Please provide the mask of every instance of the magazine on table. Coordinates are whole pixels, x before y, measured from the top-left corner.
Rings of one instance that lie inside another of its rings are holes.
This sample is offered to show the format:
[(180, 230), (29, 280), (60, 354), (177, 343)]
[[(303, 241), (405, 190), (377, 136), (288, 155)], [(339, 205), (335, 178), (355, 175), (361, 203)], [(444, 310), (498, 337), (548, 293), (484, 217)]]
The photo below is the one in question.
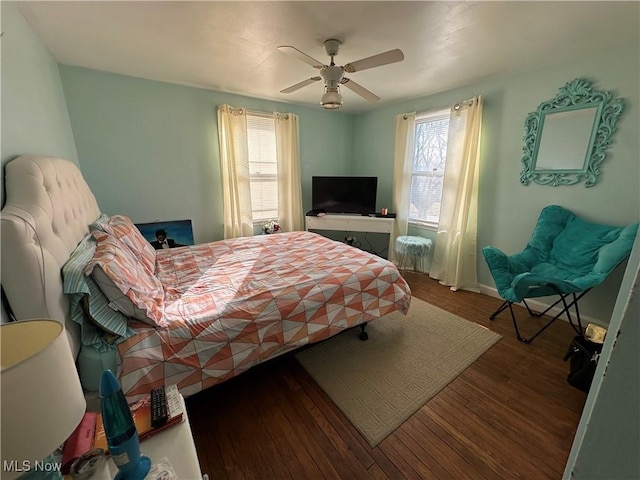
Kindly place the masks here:
[[(168, 420), (161, 426), (155, 428), (151, 426), (151, 399), (149, 395), (131, 404), (130, 407), (132, 415), (140, 441), (144, 440), (155, 434), (183, 421), (184, 411), (177, 385), (170, 385), (165, 387), (168, 415)], [(94, 448), (101, 448), (107, 452), (108, 450), (107, 441), (102, 418), (102, 414), (98, 413), (96, 419), (96, 426), (94, 440)]]

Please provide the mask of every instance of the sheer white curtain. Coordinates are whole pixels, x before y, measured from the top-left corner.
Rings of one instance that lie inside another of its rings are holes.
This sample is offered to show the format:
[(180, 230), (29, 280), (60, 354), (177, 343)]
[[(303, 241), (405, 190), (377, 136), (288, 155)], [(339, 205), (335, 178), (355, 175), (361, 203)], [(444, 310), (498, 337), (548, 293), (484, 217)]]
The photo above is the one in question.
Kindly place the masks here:
[(293, 114), (275, 114), (275, 122), (276, 144), (278, 176), (278, 218), (279, 224), (284, 231), (296, 231), (303, 230), (303, 215), (299, 151), (299, 134), (298, 117)]
[[(393, 191), (393, 212), (396, 212), (396, 220), (390, 244), (391, 246), (395, 245), (395, 239), (399, 236), (407, 234), (412, 172), (415, 124), (416, 112), (396, 115), (394, 162)], [(396, 255), (393, 247), (388, 257), (396, 264), (400, 261)]]
[(479, 291), (477, 279), (477, 207), (480, 145), (483, 102), (481, 95), (457, 104), (452, 107), (450, 120), (446, 162), (439, 224), (434, 253), (429, 275), (455, 290), (461, 289), (473, 291)]
[(248, 152), (246, 110), (232, 107), (227, 104), (218, 106), (218, 127), (223, 195), (223, 217), (224, 239), (244, 236), (250, 236), (254, 234), (252, 214)]
[[(246, 110), (241, 108), (235, 108), (225, 104), (218, 107), (218, 128), (222, 177), (224, 238), (232, 238), (242, 236), (250, 236), (254, 234), (251, 199)], [(275, 123), (276, 149), (278, 171), (278, 222), (284, 231), (303, 230), (303, 222), (299, 151), (298, 117), (290, 113), (284, 114), (274, 113)]]

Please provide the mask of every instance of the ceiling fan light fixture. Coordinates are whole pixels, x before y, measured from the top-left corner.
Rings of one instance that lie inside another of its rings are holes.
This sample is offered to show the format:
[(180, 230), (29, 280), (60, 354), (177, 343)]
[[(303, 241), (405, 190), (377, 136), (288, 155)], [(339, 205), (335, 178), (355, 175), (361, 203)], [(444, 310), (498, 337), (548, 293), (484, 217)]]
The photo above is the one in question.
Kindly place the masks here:
[(339, 88), (341, 84), (370, 103), (374, 103), (380, 100), (378, 96), (352, 80), (344, 76), (345, 72), (351, 73), (395, 63), (404, 60), (404, 55), (401, 50), (395, 49), (355, 61), (342, 66), (336, 65), (334, 60), (341, 46), (341, 41), (336, 39), (329, 39), (324, 42), (325, 51), (330, 58), (330, 64), (324, 65), (312, 57), (292, 46), (279, 46), (278, 50), (289, 54), (319, 70), (320, 75), (297, 83), (279, 92), (286, 94), (291, 93), (322, 79), (325, 84), (325, 90), (320, 102), (323, 109), (335, 110), (341, 108), (343, 104), (343, 99)]
[(322, 97), (320, 103), (323, 108), (333, 110), (342, 108), (343, 102), (343, 98), (339, 91), (339, 86), (334, 88), (325, 88), (325, 92)]

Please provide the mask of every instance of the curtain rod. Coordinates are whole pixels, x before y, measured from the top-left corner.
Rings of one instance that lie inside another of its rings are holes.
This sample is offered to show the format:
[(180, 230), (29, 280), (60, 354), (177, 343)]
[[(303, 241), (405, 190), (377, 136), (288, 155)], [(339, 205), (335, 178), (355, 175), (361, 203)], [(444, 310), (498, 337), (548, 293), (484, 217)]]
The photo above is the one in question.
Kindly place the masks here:
[(454, 110), (458, 110), (464, 106), (473, 106), (476, 102), (478, 97), (474, 97), (472, 98), (458, 102), (453, 106)]
[(289, 114), (287, 113), (271, 112), (264, 112), (246, 109), (246, 113), (251, 115), (266, 118), (272, 118), (276, 119), (279, 117), (281, 117), (285, 119), (289, 119)]
[[(247, 109), (243, 107), (233, 107), (228, 105), (230, 110), (241, 115), (244, 114), (265, 118), (278, 118), (278, 116), (282, 116), (285, 119), (289, 119), (289, 113), (269, 112), (265, 112), (254, 110)], [(219, 109), (223, 107), (222, 105), (219, 105), (218, 108)]]
[[(478, 101), (476, 100), (480, 97), (473, 97), (471, 98), (466, 100), (460, 101), (455, 103), (452, 107), (456, 111), (461, 109), (464, 106), (472, 106)], [(410, 115), (416, 115), (416, 112), (410, 112), (412, 113), (407, 113), (403, 114), (403, 119), (406, 120), (408, 119)], [(419, 114), (424, 116), (424, 113)]]

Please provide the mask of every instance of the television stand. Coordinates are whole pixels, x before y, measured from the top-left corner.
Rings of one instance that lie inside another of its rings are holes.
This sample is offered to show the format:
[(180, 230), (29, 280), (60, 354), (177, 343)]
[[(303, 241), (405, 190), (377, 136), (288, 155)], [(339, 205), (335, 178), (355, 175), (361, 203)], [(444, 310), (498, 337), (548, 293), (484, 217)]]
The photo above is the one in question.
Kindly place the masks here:
[(323, 216), (306, 216), (306, 230), (327, 230), (355, 232), (385, 233), (389, 234), (389, 244), (387, 258), (392, 250), (391, 237), (394, 228), (395, 218), (375, 217), (359, 215), (333, 214), (328, 214)]

